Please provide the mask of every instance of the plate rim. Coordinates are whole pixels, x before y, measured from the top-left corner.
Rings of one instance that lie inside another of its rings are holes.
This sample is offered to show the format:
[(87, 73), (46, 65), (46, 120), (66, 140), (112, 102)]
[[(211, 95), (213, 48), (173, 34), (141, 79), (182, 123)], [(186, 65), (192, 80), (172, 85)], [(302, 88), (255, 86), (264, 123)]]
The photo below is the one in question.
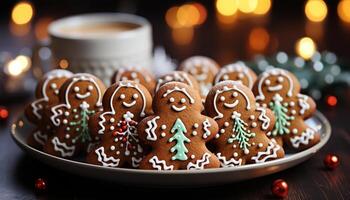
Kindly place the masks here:
[(321, 141), (308, 149), (296, 153), (291, 156), (286, 157), (279, 159), (266, 162), (262, 163), (249, 164), (240, 166), (233, 167), (215, 168), (199, 170), (174, 170), (170, 171), (160, 170), (162, 171), (154, 170), (137, 169), (123, 168), (116, 168), (106, 167), (68, 159), (54, 156), (46, 153), (42, 151), (36, 149), (30, 146), (24, 142), (17, 136), (16, 131), (17, 126), (16, 123), (20, 120), (22, 115), (17, 116), (11, 126), (11, 137), (20, 148), (24, 151), (30, 151), (41, 156), (47, 157), (50, 159), (54, 159), (65, 164), (71, 164), (82, 167), (87, 168), (98, 170), (104, 170), (108, 171), (112, 173), (127, 173), (140, 174), (155, 175), (153, 174), (162, 175), (176, 175), (202, 174), (223, 173), (239, 171), (244, 171), (253, 170), (271, 167), (279, 165), (300, 159), (300, 155), (303, 158), (314, 154), (318, 151), (328, 142), (330, 138), (332, 133), (330, 124), (328, 120), (321, 112), (317, 110), (312, 117), (315, 117), (324, 125), (325, 133)]

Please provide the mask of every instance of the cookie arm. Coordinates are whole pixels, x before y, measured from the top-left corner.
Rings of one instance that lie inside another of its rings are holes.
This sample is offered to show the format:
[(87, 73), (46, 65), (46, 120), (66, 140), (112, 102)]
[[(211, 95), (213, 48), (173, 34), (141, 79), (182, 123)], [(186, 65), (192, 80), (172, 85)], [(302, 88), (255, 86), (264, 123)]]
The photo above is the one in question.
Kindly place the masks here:
[[(209, 141), (213, 139), (218, 132), (219, 130), (219, 128), (217, 122), (213, 119), (208, 117), (204, 120), (202, 124), (203, 132), (203, 138), (205, 141)], [(204, 136), (205, 135), (206, 135), (206, 131), (207, 130), (208, 130), (210, 134), (207, 134), (207, 135), (208, 136)]]
[(303, 119), (307, 119), (308, 118), (315, 112), (316, 108), (316, 104), (312, 98), (306, 95), (300, 94), (298, 96), (298, 103), (297, 101), (298, 109), (298, 113)]
[(151, 116), (144, 118), (138, 125), (138, 134), (141, 141), (145, 144), (151, 145), (152, 143), (156, 142), (159, 138), (159, 134), (157, 130), (159, 127), (158, 120), (161, 118), (158, 116)]

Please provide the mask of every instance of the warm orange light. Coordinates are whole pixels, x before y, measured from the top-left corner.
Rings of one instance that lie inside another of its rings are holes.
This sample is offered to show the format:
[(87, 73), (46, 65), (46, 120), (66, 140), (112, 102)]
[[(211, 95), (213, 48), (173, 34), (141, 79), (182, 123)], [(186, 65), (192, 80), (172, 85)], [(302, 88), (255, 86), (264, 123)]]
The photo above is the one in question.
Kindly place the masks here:
[(342, 20), (347, 23), (350, 23), (350, 0), (341, 0), (338, 5), (337, 9), (338, 15), (340, 18)]
[(330, 106), (336, 106), (337, 104), (337, 98), (334, 96), (328, 96), (327, 99), (327, 104)]
[(238, 8), (241, 12), (246, 13), (250, 13), (252, 12), (257, 8), (258, 4), (258, 0), (238, 0)]
[(200, 16), (199, 20), (197, 24), (199, 25), (204, 23), (207, 17), (207, 11), (206, 9), (202, 4), (198, 3), (194, 3), (192, 4), (196, 7), (200, 14)]
[(179, 8), (180, 7), (174, 6), (167, 10), (165, 18), (167, 23), (169, 27), (174, 28), (179, 28), (180, 26), (180, 25), (177, 20), (177, 12)]
[(218, 13), (224, 16), (231, 16), (235, 14), (237, 12), (238, 8), (238, 0), (216, 0), (216, 8)]
[(271, 0), (258, 0), (257, 5), (254, 11), (252, 12), (255, 14), (262, 15), (268, 13), (271, 7)]
[(187, 27), (193, 26), (199, 23), (200, 19), (200, 13), (196, 6), (195, 6), (191, 4), (185, 4), (181, 6), (180, 6), (178, 10), (176, 15), (178, 23), (182, 26)]
[(4, 72), (10, 76), (18, 76), (29, 70), (31, 66), (31, 59), (28, 57), (23, 55), (19, 55), (14, 59), (10, 61), (6, 64), (4, 68)]
[(48, 27), (52, 20), (51, 18), (40, 18), (35, 25), (34, 32), (35, 30), (35, 35), (38, 40), (44, 40), (48, 39)]
[[(216, 15), (218, 21), (223, 25), (229, 24), (233, 24), (237, 19), (238, 16), (237, 15), (225, 16), (218, 13)], [(229, 28), (232, 26), (228, 27), (230, 26), (221, 26), (224, 28)]]
[(194, 33), (194, 29), (191, 27), (185, 27), (181, 28), (178, 28), (172, 29), (172, 37), (175, 43), (179, 45), (186, 45), (190, 43), (193, 39)]
[(311, 21), (316, 22), (320, 22), (324, 20), (327, 15), (328, 11), (328, 9), (326, 3), (322, 0), (308, 0), (306, 4), (305, 3), (305, 8), (304, 10), (307, 18)]
[(68, 60), (65, 59), (61, 59), (59, 62), (59, 67), (63, 69), (64, 69), (68, 68), (69, 64)]
[(266, 49), (269, 43), (270, 37), (266, 29), (262, 28), (255, 28), (250, 32), (249, 37), (249, 45), (252, 50), (257, 51), (262, 51)]
[(12, 22), (10, 22), (9, 27), (10, 32), (14, 35), (17, 36), (21, 36), (19, 37), (27, 35), (30, 32), (31, 28), (31, 24), (27, 24), (19, 25)]
[(33, 16), (33, 9), (31, 4), (27, 2), (20, 2), (16, 4), (12, 11), (11, 17), (13, 22), (16, 24), (21, 25), (28, 23), (32, 18)]
[(316, 45), (312, 39), (308, 37), (304, 37), (297, 41), (296, 46), (296, 51), (298, 55), (305, 59), (310, 59), (314, 54), (316, 50)]

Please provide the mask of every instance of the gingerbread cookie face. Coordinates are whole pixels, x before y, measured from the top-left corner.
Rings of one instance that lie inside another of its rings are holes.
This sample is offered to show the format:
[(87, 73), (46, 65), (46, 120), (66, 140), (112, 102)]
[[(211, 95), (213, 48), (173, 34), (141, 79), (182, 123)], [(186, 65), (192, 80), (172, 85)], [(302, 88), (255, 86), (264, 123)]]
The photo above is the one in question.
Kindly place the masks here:
[(174, 81), (177, 82), (181, 82), (186, 84), (190, 86), (196, 90), (197, 91), (199, 91), (199, 87), (197, 82), (195, 78), (189, 74), (185, 72), (181, 71), (175, 71), (166, 75), (161, 76), (157, 81), (155, 92), (157, 92), (160, 87), (166, 83)]
[(50, 110), (52, 114), (50, 119), (56, 130), (54, 135), (47, 142), (44, 147), (44, 151), (53, 155), (64, 157), (72, 157), (100, 139), (97, 137), (91, 137), (90, 132), (88, 127), (88, 123), (90, 116), (97, 112), (102, 110), (102, 96), (105, 90), (105, 87), (101, 80), (92, 75), (83, 73), (81, 74), (76, 74), (64, 83), (60, 90), (59, 104), (51, 107)]
[(141, 84), (146, 87), (149, 92), (152, 93), (153, 93), (156, 85), (156, 81), (154, 77), (146, 70), (144, 69), (140, 69), (133, 67), (125, 67), (118, 69), (112, 77), (112, 83), (116, 83), (118, 81), (123, 81), (130, 80)]
[(265, 108), (260, 107), (256, 107), (254, 96), (250, 89), (238, 82), (232, 81), (224, 81), (215, 85), (209, 93), (205, 103), (208, 115), (214, 118), (218, 124), (220, 129), (216, 135), (213, 144), (216, 148), (216, 154), (220, 161), (222, 167), (229, 167), (247, 164), (248, 163), (259, 163), (284, 157), (284, 151), (276, 142), (269, 139), (266, 135), (273, 128), (274, 122), (274, 117), (271, 111)]
[(143, 143), (152, 147), (152, 151), (141, 161), (140, 168), (143, 169), (162, 170), (190, 169), (218, 168), (220, 164), (216, 156), (207, 149), (205, 143), (213, 139), (218, 129), (216, 122), (211, 118), (200, 114), (202, 105), (200, 95), (190, 86), (186, 84), (178, 82), (169, 82), (160, 87), (155, 96), (153, 102), (153, 106), (154, 114), (142, 120), (138, 127), (139, 136)]
[(256, 74), (248, 67), (242, 62), (238, 62), (236, 63), (230, 64), (225, 66), (221, 68), (217, 74), (216, 74), (214, 82), (214, 85), (218, 83), (219, 82), (229, 80), (236, 81), (240, 82), (251, 89), (253, 86), (257, 78)]
[(274, 68), (261, 74), (254, 86), (253, 91), (256, 96), (257, 103), (264, 107), (270, 108), (273, 112), (276, 119), (276, 123), (274, 128), (269, 135), (282, 143), (282, 140), (289, 148), (296, 150), (301, 150), (309, 147), (319, 142), (321, 136), (314, 130), (305, 124), (304, 120), (310, 117), (315, 112), (316, 106), (314, 101), (308, 96), (300, 94), (300, 85), (296, 77), (286, 70)]
[(205, 98), (207, 95), (212, 86), (213, 82), (215, 76), (219, 70), (219, 65), (212, 59), (207, 57), (201, 56), (194, 56), (189, 58), (188, 58), (182, 62), (179, 69), (188, 73), (194, 77), (197, 81), (198, 82), (202, 98)]
[(71, 72), (64, 70), (59, 69), (57, 70), (53, 70), (44, 75), (45, 76), (41, 79), (36, 88), (36, 97), (37, 99), (27, 106), (25, 110), (25, 114), (29, 121), (36, 125), (38, 127), (30, 135), (27, 140), (28, 144), (36, 148), (41, 148), (45, 143), (47, 139), (51, 134), (52, 130), (52, 126), (47, 119), (47, 112), (48, 106), (54, 105), (58, 103), (59, 99), (59, 90), (62, 85), (67, 79), (73, 75)]
[(144, 155), (144, 151), (138, 138), (137, 127), (138, 122), (146, 116), (152, 113), (151, 105), (152, 101), (151, 95), (145, 87), (140, 84), (130, 81), (122, 81), (114, 84), (109, 88), (107, 90), (103, 98), (103, 105), (104, 111), (96, 113), (91, 119), (89, 125), (93, 135), (103, 135), (100, 144), (92, 151), (87, 155), (87, 162), (93, 164), (109, 167), (124, 167), (129, 166), (135, 168), (137, 168)]

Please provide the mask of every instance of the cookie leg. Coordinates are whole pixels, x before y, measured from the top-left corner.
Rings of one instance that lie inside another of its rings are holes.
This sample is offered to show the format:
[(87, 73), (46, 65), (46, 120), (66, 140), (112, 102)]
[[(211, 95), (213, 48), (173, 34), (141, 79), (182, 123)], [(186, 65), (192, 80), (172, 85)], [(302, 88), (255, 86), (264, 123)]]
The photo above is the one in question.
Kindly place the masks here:
[(161, 156), (153, 153), (150, 154), (148, 154), (145, 158), (144, 157), (140, 164), (140, 169), (157, 170), (175, 170), (179, 167), (172, 164), (170, 164), (169, 159), (169, 157), (167, 158)]
[(189, 161), (186, 167), (187, 170), (199, 170), (207, 168), (219, 168), (220, 166), (220, 162), (218, 158), (213, 154), (209, 152), (206, 152), (201, 155), (202, 154), (196, 154), (198, 155), (192, 154), (190, 157), (190, 163)]
[(270, 141), (266, 142), (266, 141), (259, 143), (259, 141), (257, 141), (257, 144), (259, 145), (256, 146), (254, 151), (254, 155), (249, 158), (249, 163), (262, 163), (270, 160), (274, 160), (279, 158), (283, 158), (285, 154), (283, 148), (277, 143), (275, 139), (271, 139)]
[(228, 167), (232, 167), (244, 165), (246, 161), (244, 157), (241, 158), (237, 156), (237, 157), (227, 155), (226, 156), (227, 152), (221, 153), (222, 152), (217, 152), (216, 155), (220, 163), (220, 166), (224, 168)]
[(37, 129), (31, 133), (27, 139), (27, 144), (36, 149), (42, 149), (46, 142), (48, 138), (48, 135)]
[(104, 146), (100, 146), (96, 148), (89, 153), (86, 158), (87, 163), (108, 167), (118, 167), (122, 165), (121, 158), (120, 160), (119, 155), (117, 155), (107, 148), (104, 147)]
[(315, 145), (316, 144), (320, 141), (320, 133), (309, 127), (307, 127), (301, 130), (300, 132), (297, 128), (294, 129), (297, 130), (294, 134), (290, 134), (289, 136), (285, 138), (285, 142), (287, 143), (289, 147), (295, 150), (300, 151), (308, 148)]
[(78, 149), (76, 145), (67, 143), (67, 141), (58, 136), (54, 136), (50, 138), (49, 139), (44, 146), (43, 150), (47, 153), (55, 156), (62, 157), (67, 157), (69, 158), (75, 156), (78, 151)]

